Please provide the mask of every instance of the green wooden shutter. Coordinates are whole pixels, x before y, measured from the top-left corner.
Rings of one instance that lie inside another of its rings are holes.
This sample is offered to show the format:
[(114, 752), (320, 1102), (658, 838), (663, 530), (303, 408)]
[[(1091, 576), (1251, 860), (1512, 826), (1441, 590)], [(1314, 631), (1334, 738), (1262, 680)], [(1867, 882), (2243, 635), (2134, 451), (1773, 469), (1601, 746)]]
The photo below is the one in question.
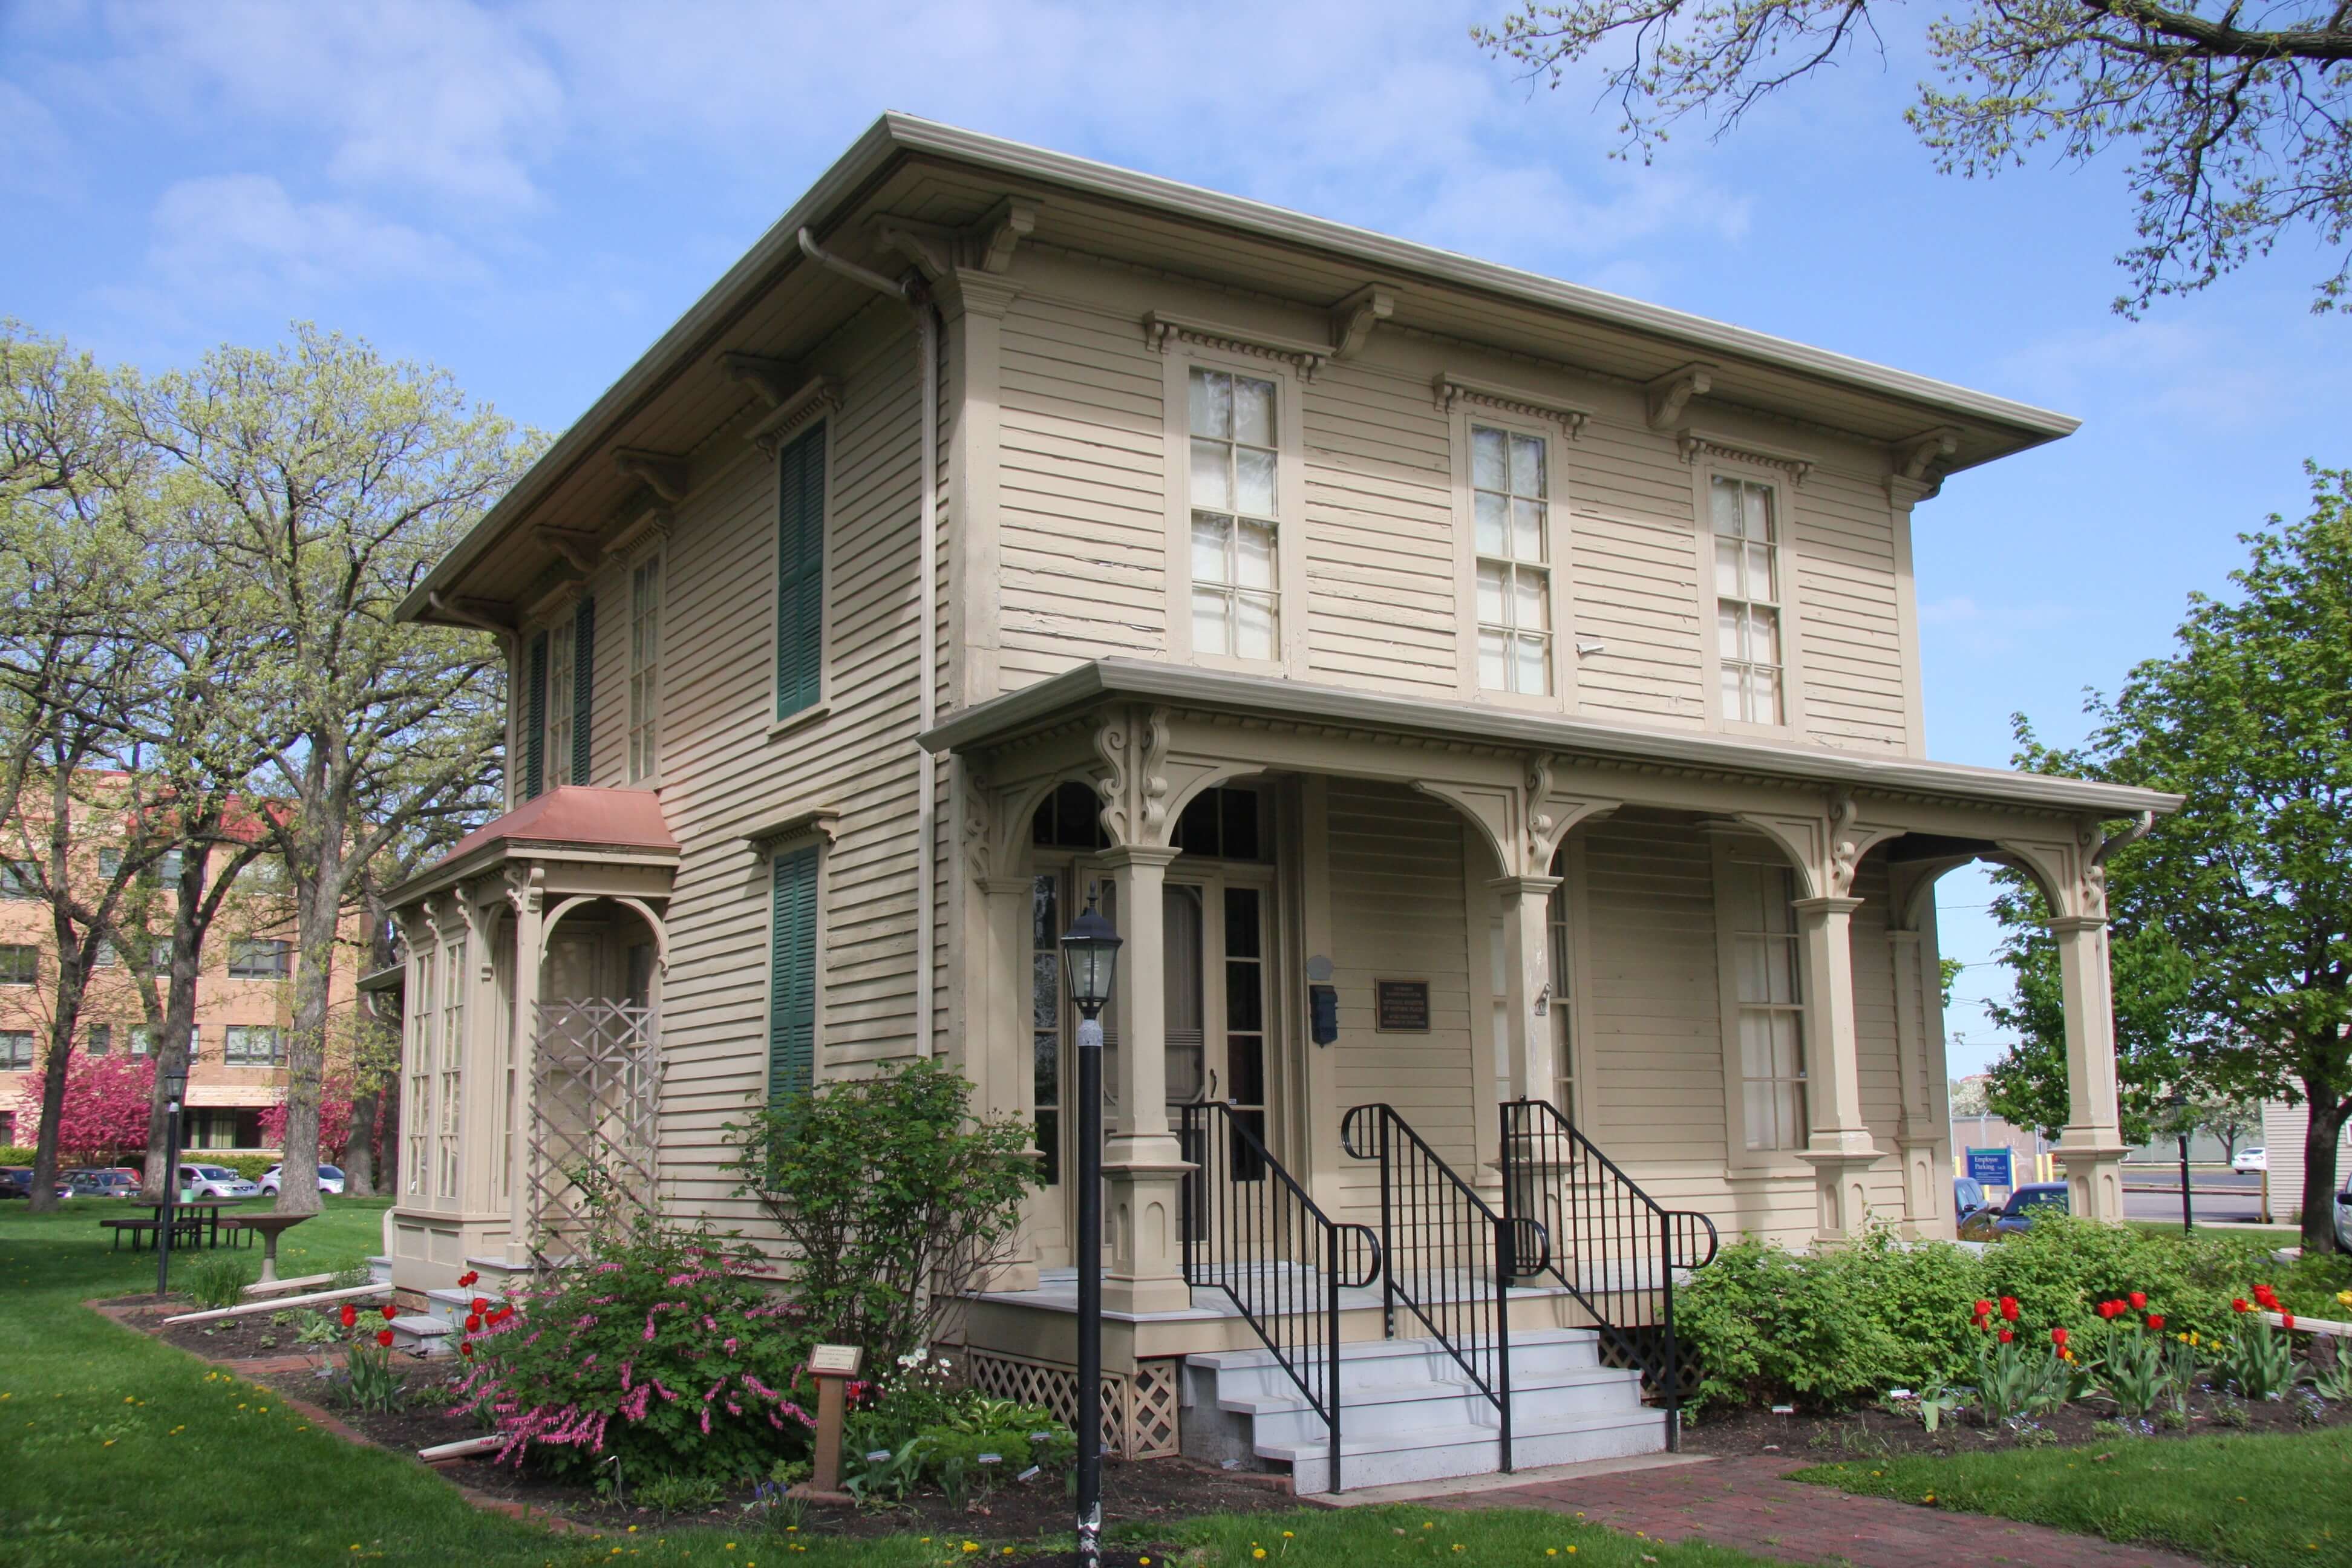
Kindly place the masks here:
[(593, 658), (595, 623), (595, 600), (592, 597), (583, 598), (575, 612), (573, 700), (571, 767), (571, 779), (575, 784), (591, 784), (591, 748), (593, 705)]
[(812, 1083), (814, 1038), (818, 848), (812, 845), (774, 858), (772, 871), (772, 973), (769, 1094), (771, 1105), (780, 1105)]
[(533, 798), (542, 791), (547, 689), (548, 637), (544, 630), (534, 637), (530, 645), (525, 710), (524, 765), (524, 798)]
[(780, 455), (776, 651), (776, 718), (781, 719), (816, 704), (822, 693), (825, 463), (824, 426), (820, 423), (792, 442)]

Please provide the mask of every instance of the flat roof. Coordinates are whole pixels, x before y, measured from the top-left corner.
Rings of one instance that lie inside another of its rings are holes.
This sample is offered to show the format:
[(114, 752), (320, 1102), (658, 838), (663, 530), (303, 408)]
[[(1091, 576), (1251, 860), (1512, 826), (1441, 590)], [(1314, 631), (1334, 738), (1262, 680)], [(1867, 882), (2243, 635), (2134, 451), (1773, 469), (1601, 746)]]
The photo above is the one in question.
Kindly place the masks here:
[(1263, 677), (1119, 658), (1092, 661), (1042, 682), (976, 705), (919, 736), (919, 744), (935, 753), (985, 747), (1106, 699), (1124, 699), (1358, 726), (1424, 736), (1482, 741), (1528, 749), (1635, 763), (1665, 763), (1748, 775), (1873, 788), (1885, 792), (2108, 816), (2176, 812), (2184, 797), (2141, 788), (1947, 763), (1882, 757), (1709, 734), (1652, 730), (1453, 702), (1410, 699)]

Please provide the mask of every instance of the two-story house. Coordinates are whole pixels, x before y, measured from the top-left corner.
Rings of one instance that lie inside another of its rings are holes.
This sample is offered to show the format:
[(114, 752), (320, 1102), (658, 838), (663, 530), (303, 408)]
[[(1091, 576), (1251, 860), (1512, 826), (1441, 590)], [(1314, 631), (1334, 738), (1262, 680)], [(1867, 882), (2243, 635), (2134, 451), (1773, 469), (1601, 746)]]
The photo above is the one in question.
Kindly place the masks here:
[[(1653, 1333), (1659, 1286), (1704, 1256), (1706, 1228), (1811, 1245), (1884, 1221), (1925, 1237), (1953, 1225), (1932, 884), (1974, 858), (2023, 868), (2048, 894), (2064, 965), (2074, 1112), (2059, 1152), (2079, 1211), (2120, 1214), (2101, 859), (2169, 797), (1927, 758), (1911, 543), (1915, 509), (1963, 470), (2067, 435), (2071, 418), (1677, 312), (1082, 160), (892, 115), (879, 121), (556, 445), (412, 595), (404, 613), (502, 637), (512, 668), (511, 809), (398, 894), (411, 955), (397, 1281), (437, 1287), (475, 1259), (520, 1269), (572, 1219), (568, 1167), (593, 1154), (673, 1212), (758, 1229), (725, 1172), (724, 1123), (786, 1087), (924, 1055), (958, 1062), (984, 1112), (1033, 1125), (1044, 1175), (1019, 1254), (966, 1314), (975, 1376), (1058, 1400), (1071, 1387), (1074, 1015), (1053, 967), (1056, 937), (1091, 898), (1125, 937), (1108, 1034), (1107, 1305), (1116, 1443), (1133, 1454), (1231, 1440), (1249, 1352), (1295, 1372), (1339, 1343), (1434, 1336), (1493, 1405), (1493, 1340), (1596, 1321)], [(1286, 1450), (1261, 1410), (1255, 1452), (1328, 1485), (1312, 1420)]]

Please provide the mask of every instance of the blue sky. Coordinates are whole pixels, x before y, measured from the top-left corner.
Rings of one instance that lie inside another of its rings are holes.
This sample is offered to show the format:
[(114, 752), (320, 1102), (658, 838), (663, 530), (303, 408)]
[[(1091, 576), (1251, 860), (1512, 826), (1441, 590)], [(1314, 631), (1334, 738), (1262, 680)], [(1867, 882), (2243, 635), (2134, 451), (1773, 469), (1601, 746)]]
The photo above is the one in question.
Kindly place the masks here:
[[(2081, 694), (2163, 648), (2190, 589), (2218, 589), (2241, 556), (2236, 533), (2304, 503), (2303, 458), (2352, 463), (2342, 439), (2352, 322), (2308, 314), (2308, 281), (2327, 268), (2302, 241), (2206, 294), (2130, 322), (2110, 312), (2131, 213), (2118, 160), (2077, 170), (2036, 163), (1988, 184), (1939, 177), (1899, 117), (1927, 67), (1914, 33), (1763, 109), (1724, 142), (1687, 127), (1650, 166), (1611, 160), (1616, 121), (1586, 79), (1549, 91), (1472, 47), (1468, 26), (1498, 16), (1503, 0), (1118, 6), (971, 2), (830, 6), (562, 0), (520, 5), (0, 0), (0, 189), (16, 238), (0, 257), (0, 310), (111, 358), (159, 369), (223, 340), (267, 341), (305, 317), (448, 367), (475, 395), (548, 428), (568, 423), (885, 108), (899, 109), (1283, 205), (1653, 300), (2076, 414), (2084, 431), (2053, 447), (1961, 477), (1916, 515), (1931, 750), (1942, 759), (2002, 763), (2015, 710), (2058, 741), (2079, 735)], [(1981, 878), (1954, 875), (1942, 885), (1946, 951), (1971, 962), (1950, 1017), (1956, 1071), (1982, 1064), (1997, 1037), (1976, 1003), (2001, 988)]]

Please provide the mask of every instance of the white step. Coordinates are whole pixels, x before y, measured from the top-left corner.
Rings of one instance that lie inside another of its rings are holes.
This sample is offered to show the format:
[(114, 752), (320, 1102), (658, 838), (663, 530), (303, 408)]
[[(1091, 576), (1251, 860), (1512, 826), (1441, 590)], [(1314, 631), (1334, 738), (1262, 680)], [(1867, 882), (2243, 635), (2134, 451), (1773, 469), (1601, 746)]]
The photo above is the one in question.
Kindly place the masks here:
[(503, 1297), (494, 1292), (478, 1289), (442, 1288), (424, 1291), (427, 1313), (454, 1329), (461, 1327), (471, 1310), (471, 1303), (478, 1299), (486, 1301), (490, 1309), (496, 1309), (503, 1304)]
[[(1344, 1345), (1340, 1356), (1342, 1480), (1350, 1487), (1490, 1473), (1501, 1468), (1498, 1412), (1440, 1341), (1401, 1339)], [(1514, 1464), (1518, 1468), (1656, 1452), (1664, 1448), (1664, 1413), (1642, 1405), (1638, 1373), (1600, 1365), (1597, 1338), (1590, 1330), (1525, 1330), (1510, 1337)], [(1241, 1444), (1259, 1463), (1291, 1468), (1294, 1489), (1302, 1495), (1330, 1489), (1326, 1424), (1272, 1353), (1262, 1349), (1196, 1355), (1187, 1359), (1188, 1419), (1200, 1436), (1199, 1456), (1233, 1461)], [(1465, 1348), (1484, 1370), (1475, 1346)]]
[(424, 1359), (455, 1354), (455, 1344), (451, 1339), (452, 1326), (438, 1317), (423, 1314), (407, 1314), (394, 1317), (388, 1325), (394, 1336), (394, 1347)]

